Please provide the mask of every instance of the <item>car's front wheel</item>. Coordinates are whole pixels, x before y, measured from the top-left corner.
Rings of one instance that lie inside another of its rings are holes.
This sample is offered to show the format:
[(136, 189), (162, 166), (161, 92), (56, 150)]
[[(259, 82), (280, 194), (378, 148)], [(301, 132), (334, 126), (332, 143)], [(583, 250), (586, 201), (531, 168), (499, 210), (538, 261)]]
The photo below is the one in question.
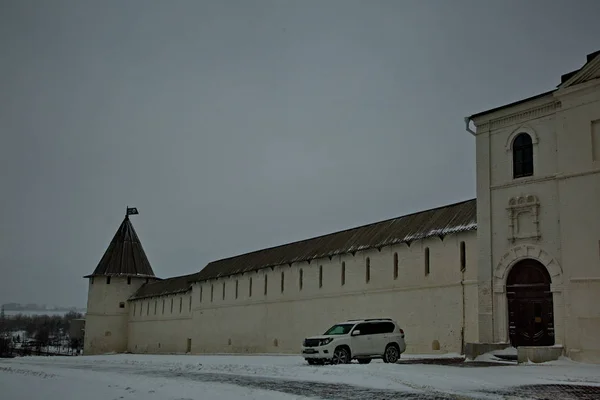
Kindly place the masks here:
[(392, 343), (387, 345), (383, 358), (384, 363), (396, 363), (400, 358), (400, 353), (399, 349), (397, 345)]
[(350, 363), (351, 359), (350, 356), (350, 352), (344, 347), (339, 347), (335, 349), (331, 363), (334, 364), (346, 364)]

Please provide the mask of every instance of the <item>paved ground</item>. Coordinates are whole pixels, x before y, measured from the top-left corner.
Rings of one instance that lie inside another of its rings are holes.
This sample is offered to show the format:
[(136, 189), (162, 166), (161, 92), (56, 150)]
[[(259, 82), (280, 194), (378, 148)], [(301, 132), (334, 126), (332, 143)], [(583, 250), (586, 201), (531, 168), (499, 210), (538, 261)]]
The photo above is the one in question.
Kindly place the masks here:
[(497, 394), (507, 399), (521, 399), (544, 400), (596, 400), (600, 399), (600, 387), (596, 386), (578, 385), (530, 385), (515, 388), (505, 391), (489, 392), (492, 394)]
[[(53, 371), (58, 375), (57, 369), (86, 371), (93, 373), (116, 373), (122, 377), (135, 376), (148, 378), (153, 381), (159, 378), (166, 378), (172, 382), (196, 382), (200, 384), (210, 383), (232, 385), (250, 390), (261, 389), (283, 394), (321, 399), (343, 400), (358, 399), (381, 400), (385, 399), (432, 400), (526, 399), (539, 400), (600, 400), (600, 386), (592, 386), (584, 381), (565, 384), (530, 385), (509, 387), (499, 390), (474, 390), (462, 395), (444, 393), (419, 385), (415, 386), (405, 382), (406, 390), (376, 389), (353, 384), (347, 384), (294, 379), (295, 375), (287, 377), (271, 377), (233, 373), (225, 373), (207, 370), (191, 370), (148, 365), (97, 363), (81, 361), (76, 363), (58, 360), (50, 364), (29, 358), (26, 363), (3, 367), (9, 372), (19, 372), (15, 367), (24, 368), (44, 366), (53, 368), (44, 370)], [(401, 364), (418, 364), (441, 365), (454, 371), (437, 375), (441, 377), (445, 375), (454, 376), (458, 379), (469, 379), (469, 367), (491, 367), (505, 365), (491, 362), (465, 363), (462, 358), (445, 358), (443, 359), (401, 360)], [(331, 367), (311, 367), (307, 365), (299, 368), (303, 370), (318, 371), (322, 368), (323, 373), (327, 373)], [(466, 368), (461, 372), (456, 373), (456, 368)], [(377, 376), (376, 368), (372, 373)]]
[[(117, 372), (124, 374), (133, 374), (151, 377), (184, 379), (194, 381), (227, 384), (258, 389), (265, 389), (283, 393), (320, 399), (341, 400), (361, 399), (380, 400), (388, 399), (393, 400), (399, 399), (414, 400), (464, 400), (487, 399), (491, 398), (513, 400), (520, 399), (543, 400), (600, 400), (600, 386), (576, 385), (534, 385), (515, 387), (506, 390), (473, 392), (468, 396), (462, 396), (435, 392), (421, 393), (369, 388), (353, 385), (291, 380), (286, 379), (204, 372), (175, 371), (159, 370), (144, 368), (122, 368), (112, 365), (105, 366), (84, 364), (79, 366), (58, 364), (56, 366), (62, 368)], [(463, 359), (448, 359), (407, 360), (403, 363), (418, 364), (418, 363), (446, 365), (450, 368), (457, 367), (481, 366), (482, 363), (465, 363)], [(485, 366), (499, 366), (495, 363), (485, 363)]]

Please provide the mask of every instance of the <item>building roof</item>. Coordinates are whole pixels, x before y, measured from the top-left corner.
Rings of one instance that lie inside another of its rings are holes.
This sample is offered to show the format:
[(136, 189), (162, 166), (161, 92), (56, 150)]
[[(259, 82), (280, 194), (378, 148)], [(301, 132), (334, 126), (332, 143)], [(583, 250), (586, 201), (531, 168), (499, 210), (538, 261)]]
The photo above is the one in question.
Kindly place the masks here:
[(93, 273), (85, 277), (100, 276), (126, 276), (149, 277), (155, 277), (154, 273), (137, 234), (127, 215), (114, 236), (107, 249)]
[[(484, 111), (477, 113), (466, 118), (470, 120), (499, 110), (511, 107), (533, 100), (549, 95), (556, 91), (558, 89), (554, 89), (549, 91), (533, 96), (507, 104)], [(556, 87), (562, 87), (566, 82), (591, 63), (596, 57), (600, 56), (600, 50), (586, 55), (586, 63), (580, 68), (576, 70), (562, 75), (560, 84)]]
[(403, 243), (408, 243), (430, 237), (440, 237), (461, 232), (476, 230), (476, 198), (466, 201), (415, 213), (363, 226), (245, 254), (212, 262), (199, 272), (192, 274), (145, 283), (129, 300), (133, 300), (171, 294), (184, 293), (190, 290), (193, 283), (265, 268), (338, 255)]
[(245, 254), (212, 262), (199, 272), (196, 278), (201, 281), (246, 272), (253, 271), (269, 267), (288, 264), (344, 254), (374, 248), (379, 248), (395, 244), (405, 243), (436, 236), (442, 237), (447, 235), (476, 229), (476, 200), (472, 199), (458, 203), (424, 211), (317, 237)]
[(198, 273), (155, 281), (151, 281), (141, 286), (128, 300), (134, 300), (172, 294), (184, 293), (191, 290), (191, 286), (197, 279)]

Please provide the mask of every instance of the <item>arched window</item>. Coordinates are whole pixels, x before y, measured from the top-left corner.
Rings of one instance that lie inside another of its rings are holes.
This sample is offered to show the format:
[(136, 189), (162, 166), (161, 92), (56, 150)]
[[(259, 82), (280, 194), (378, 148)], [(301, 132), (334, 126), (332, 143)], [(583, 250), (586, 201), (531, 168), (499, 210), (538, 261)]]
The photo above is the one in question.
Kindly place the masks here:
[(512, 150), (513, 154), (513, 178), (519, 178), (533, 175), (533, 148), (532, 139), (530, 135), (526, 133), (521, 133), (516, 136), (513, 142)]

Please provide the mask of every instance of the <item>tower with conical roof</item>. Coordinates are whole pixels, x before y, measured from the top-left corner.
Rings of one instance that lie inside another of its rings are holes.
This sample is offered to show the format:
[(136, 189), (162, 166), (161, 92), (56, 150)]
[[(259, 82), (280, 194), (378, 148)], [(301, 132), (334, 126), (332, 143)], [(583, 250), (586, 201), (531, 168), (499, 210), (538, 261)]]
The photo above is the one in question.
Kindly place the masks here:
[(136, 232), (129, 218), (129, 214), (137, 214), (137, 209), (127, 208), (126, 215), (93, 273), (84, 277), (89, 279), (87, 309), (85, 327), (84, 354), (102, 354), (114, 352), (118, 353), (127, 351), (128, 322), (130, 310), (127, 300), (145, 283), (156, 278)]

